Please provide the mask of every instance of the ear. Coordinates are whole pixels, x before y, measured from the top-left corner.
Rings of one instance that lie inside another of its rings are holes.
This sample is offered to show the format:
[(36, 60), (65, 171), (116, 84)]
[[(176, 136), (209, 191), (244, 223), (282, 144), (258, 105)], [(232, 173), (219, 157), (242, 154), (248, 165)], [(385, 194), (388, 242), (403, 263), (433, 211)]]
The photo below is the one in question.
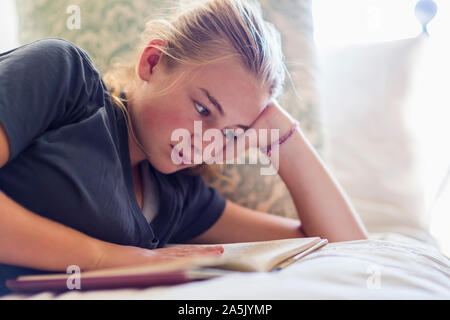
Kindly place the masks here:
[(160, 60), (162, 53), (159, 47), (166, 47), (166, 43), (160, 39), (155, 39), (150, 42), (144, 50), (139, 60), (138, 70), (138, 74), (141, 79), (145, 81), (149, 81), (155, 70), (155, 68), (158, 64)]

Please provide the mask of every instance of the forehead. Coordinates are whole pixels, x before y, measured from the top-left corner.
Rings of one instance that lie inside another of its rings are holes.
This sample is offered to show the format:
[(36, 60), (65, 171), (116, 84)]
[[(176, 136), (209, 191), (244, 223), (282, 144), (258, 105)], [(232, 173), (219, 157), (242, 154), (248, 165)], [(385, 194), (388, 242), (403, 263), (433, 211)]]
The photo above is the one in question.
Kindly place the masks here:
[(188, 79), (191, 90), (199, 90), (198, 88), (206, 89), (219, 103), (223, 107), (226, 117), (231, 118), (230, 120), (240, 120), (235, 123), (248, 124), (255, 119), (265, 106), (270, 98), (270, 93), (269, 88), (262, 87), (260, 82), (251, 72), (247, 70), (239, 63), (233, 59), (229, 59), (224, 61), (210, 64), (194, 68), (190, 71), (190, 75)]

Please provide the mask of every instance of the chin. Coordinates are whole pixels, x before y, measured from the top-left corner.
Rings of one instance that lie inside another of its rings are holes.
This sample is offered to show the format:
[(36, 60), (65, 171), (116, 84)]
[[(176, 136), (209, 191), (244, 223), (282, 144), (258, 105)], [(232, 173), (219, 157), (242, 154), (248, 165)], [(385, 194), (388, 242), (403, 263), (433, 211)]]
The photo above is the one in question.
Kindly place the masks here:
[(152, 166), (158, 171), (164, 174), (171, 174), (176, 172), (190, 167), (191, 166), (185, 165), (178, 165), (169, 161), (170, 162), (158, 163), (151, 162)]
[[(148, 159), (149, 161), (156, 170), (164, 174), (171, 174), (185, 169), (192, 168), (198, 166), (197, 164), (176, 164), (176, 163), (172, 161), (171, 154), (173, 147), (172, 145), (169, 152), (166, 157), (163, 152), (160, 156), (155, 157), (155, 159)], [(180, 161), (183, 159), (179, 159)], [(186, 161), (185, 159), (182, 160)]]

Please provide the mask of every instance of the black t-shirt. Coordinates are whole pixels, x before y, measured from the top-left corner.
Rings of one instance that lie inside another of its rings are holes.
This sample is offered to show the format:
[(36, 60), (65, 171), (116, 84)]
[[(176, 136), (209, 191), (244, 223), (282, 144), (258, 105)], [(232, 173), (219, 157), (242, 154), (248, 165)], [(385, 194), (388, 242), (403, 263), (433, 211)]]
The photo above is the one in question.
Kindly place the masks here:
[[(0, 170), (0, 190), (26, 208), (37, 214), (59, 222), (98, 239), (119, 244), (137, 246), (151, 249), (162, 247), (168, 242), (181, 243), (200, 235), (217, 221), (225, 208), (225, 199), (198, 176), (192, 176), (178, 172), (171, 174), (164, 174), (149, 166), (156, 178), (155, 182), (159, 190), (160, 200), (158, 215), (149, 225), (142, 213), (135, 196), (128, 145), (128, 134), (124, 114), (111, 101), (109, 93), (99, 73), (86, 53), (68, 40), (49, 38), (36, 41), (0, 54), (0, 121), (4, 126), (9, 142), (11, 151), (9, 160)], [(0, 292), (5, 292), (4, 279), (14, 278), (21, 274), (45, 272), (9, 265), (0, 265)]]

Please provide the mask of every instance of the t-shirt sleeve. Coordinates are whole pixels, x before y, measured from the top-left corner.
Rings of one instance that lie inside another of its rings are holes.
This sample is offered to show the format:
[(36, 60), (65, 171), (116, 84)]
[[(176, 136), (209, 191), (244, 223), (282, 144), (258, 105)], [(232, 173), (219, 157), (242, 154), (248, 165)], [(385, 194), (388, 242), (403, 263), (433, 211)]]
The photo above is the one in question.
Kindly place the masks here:
[(101, 78), (98, 72), (85, 52), (70, 42), (62, 39), (54, 38), (47, 38), (30, 43), (0, 54), (0, 121), (6, 132), (10, 148), (9, 162), (23, 151), (33, 140), (48, 130), (56, 129), (67, 123), (74, 122), (83, 117), (88, 110), (81, 107), (86, 105), (93, 93), (97, 91)]
[(223, 213), (226, 203), (226, 199), (213, 188), (207, 185), (201, 176), (191, 176), (189, 180), (188, 189), (183, 212), (183, 216), (178, 230), (169, 242), (176, 243), (184, 243), (202, 234), (214, 225)]

